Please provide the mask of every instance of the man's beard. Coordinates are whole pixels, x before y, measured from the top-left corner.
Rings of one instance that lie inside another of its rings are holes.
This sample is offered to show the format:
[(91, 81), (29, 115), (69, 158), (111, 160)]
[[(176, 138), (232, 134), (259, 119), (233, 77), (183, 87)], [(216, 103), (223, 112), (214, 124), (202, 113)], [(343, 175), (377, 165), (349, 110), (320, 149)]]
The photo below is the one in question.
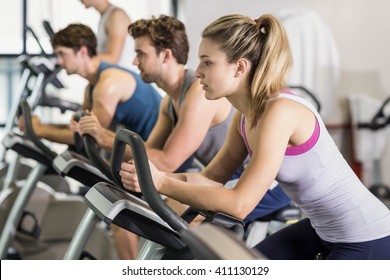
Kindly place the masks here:
[(146, 83), (154, 83), (157, 79), (157, 75), (155, 74), (146, 73), (142, 71), (140, 73), (142, 80)]

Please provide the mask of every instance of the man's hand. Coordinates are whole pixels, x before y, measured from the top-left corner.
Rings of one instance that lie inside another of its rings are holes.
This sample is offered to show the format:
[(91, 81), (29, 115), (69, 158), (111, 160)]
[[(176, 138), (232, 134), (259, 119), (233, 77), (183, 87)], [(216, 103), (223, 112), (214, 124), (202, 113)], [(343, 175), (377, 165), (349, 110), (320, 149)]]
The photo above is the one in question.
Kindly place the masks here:
[(74, 113), (73, 113), (72, 117), (70, 121), (70, 128), (75, 132), (81, 134), (80, 132), (79, 123), (80, 120), (83, 116), (90, 115), (89, 111), (88, 110), (86, 111), (78, 111)]
[(24, 131), (25, 123), (24, 125), (24, 120), (23, 116), (20, 116), (18, 119), (18, 126), (20, 130), (20, 131)]
[(82, 137), (84, 134), (88, 134), (92, 136), (96, 141), (98, 145), (103, 145), (103, 135), (105, 132), (105, 130), (101, 125), (96, 115), (92, 112), (88, 115), (84, 115), (86, 116), (81, 117), (78, 123), (78, 131)]
[[(34, 115), (31, 118), (32, 127), (35, 134), (39, 137), (41, 137), (40, 130), (41, 132), (42, 125), (40, 120), (38, 116)], [(18, 120), (18, 126), (21, 131), (24, 131), (25, 129), (25, 124), (23, 116), (20, 116)]]

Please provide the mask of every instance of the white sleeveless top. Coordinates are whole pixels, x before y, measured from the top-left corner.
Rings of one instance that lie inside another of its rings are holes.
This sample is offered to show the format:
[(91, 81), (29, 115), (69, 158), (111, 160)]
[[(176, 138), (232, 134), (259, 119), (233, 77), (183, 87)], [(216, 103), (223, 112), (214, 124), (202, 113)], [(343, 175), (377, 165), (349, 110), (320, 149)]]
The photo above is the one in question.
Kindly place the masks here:
[[(304, 213), (310, 220), (312, 225), (321, 239), (332, 243), (343, 242), (363, 242), (378, 239), (390, 235), (390, 210), (364, 186), (343, 157), (327, 130), (319, 114), (311, 104), (299, 96), (281, 92), (278, 98), (286, 98), (302, 104), (312, 111), (317, 120), (316, 135), (316, 140), (308, 145), (301, 145), (287, 148), (286, 152), (276, 179), (285, 191), (300, 207)], [(245, 143), (246, 137), (243, 133)]]
[[(118, 63), (118, 65), (134, 71), (138, 73), (139, 71), (137, 67), (133, 65), (133, 61), (135, 56), (135, 46), (133, 38), (128, 34), (126, 37), (123, 49), (120, 57)], [(102, 15), (99, 22), (97, 34), (97, 52), (102, 53), (107, 52), (107, 35), (105, 31), (105, 26), (108, 19), (113, 10), (117, 7), (111, 4)]]

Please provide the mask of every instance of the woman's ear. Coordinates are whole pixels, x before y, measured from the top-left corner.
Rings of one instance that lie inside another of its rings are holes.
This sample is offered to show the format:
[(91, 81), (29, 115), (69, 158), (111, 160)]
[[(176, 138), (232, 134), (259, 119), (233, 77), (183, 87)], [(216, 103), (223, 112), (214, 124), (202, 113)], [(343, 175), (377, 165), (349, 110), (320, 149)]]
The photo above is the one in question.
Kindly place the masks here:
[(243, 75), (248, 71), (249, 67), (249, 62), (248, 60), (244, 58), (240, 58), (236, 63), (236, 67), (237, 67), (235, 75), (235, 77), (239, 77)]

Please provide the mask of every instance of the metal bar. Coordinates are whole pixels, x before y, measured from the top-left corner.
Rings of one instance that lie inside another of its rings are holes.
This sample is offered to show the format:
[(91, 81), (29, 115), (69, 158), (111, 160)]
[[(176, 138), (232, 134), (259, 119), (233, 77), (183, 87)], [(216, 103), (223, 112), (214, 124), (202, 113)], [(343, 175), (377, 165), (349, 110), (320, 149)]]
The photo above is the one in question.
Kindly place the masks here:
[(4, 260), (7, 256), (8, 249), (11, 244), (14, 237), (16, 233), (17, 227), (22, 217), (23, 211), (29, 200), (38, 180), (44, 173), (47, 168), (47, 166), (38, 163), (30, 173), (26, 182), (19, 192), (10, 212), (8, 216), (2, 232), (0, 238), (0, 259)]
[(23, 54), (27, 54), (27, 0), (23, 0), (22, 13), (22, 31), (23, 43), (22, 52)]
[(76, 260), (80, 259), (83, 251), (90, 235), (96, 225), (100, 220), (98, 216), (90, 209), (87, 210), (74, 235), (72, 239), (64, 256), (64, 260)]

